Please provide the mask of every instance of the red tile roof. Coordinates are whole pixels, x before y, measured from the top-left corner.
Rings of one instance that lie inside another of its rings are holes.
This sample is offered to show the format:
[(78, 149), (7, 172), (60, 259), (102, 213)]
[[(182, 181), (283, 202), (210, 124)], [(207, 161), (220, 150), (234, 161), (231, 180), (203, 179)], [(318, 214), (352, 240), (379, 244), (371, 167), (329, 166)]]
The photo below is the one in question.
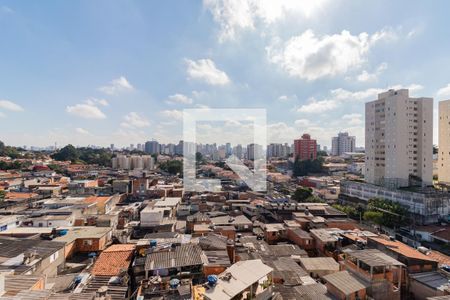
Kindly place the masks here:
[(130, 244), (120, 244), (116, 245), (113, 245), (108, 248), (102, 252), (95, 263), (91, 273), (97, 276), (118, 276), (123, 270), (127, 270), (131, 262), (132, 257), (135, 245)]

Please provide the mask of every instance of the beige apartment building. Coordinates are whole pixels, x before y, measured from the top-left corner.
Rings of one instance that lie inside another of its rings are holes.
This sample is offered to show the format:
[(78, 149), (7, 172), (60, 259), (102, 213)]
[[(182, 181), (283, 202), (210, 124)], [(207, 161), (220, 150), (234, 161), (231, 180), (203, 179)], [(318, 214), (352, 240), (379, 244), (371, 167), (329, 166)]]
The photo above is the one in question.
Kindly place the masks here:
[(433, 152), (433, 98), (410, 98), (408, 89), (391, 90), (378, 94), (377, 100), (366, 103), (365, 113), (366, 119), (365, 138), (366, 162), (365, 178), (368, 183), (396, 188), (408, 186), (412, 180), (422, 179), (422, 186), (432, 184)]
[(438, 165), (438, 179), (440, 183), (450, 184), (450, 100), (449, 100), (439, 102), (439, 142)]

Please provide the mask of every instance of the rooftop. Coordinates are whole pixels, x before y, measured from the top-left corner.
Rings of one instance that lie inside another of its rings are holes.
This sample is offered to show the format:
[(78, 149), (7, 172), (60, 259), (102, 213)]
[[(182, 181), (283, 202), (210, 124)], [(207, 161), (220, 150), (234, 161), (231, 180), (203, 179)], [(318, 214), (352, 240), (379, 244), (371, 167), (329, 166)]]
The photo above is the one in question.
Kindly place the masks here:
[(403, 264), (395, 259), (391, 257), (376, 249), (367, 249), (363, 250), (358, 250), (350, 252), (348, 252), (349, 255), (356, 258), (369, 266), (373, 267), (386, 266), (403, 266)]
[(145, 265), (145, 270), (153, 270), (173, 268), (177, 268), (186, 266), (201, 265), (207, 263), (207, 259), (200, 246), (188, 243), (190, 244), (183, 244), (172, 249), (165, 251), (159, 251), (148, 254), (146, 258)]
[(342, 271), (330, 274), (323, 277), (324, 280), (346, 295), (347, 296), (359, 291), (367, 288), (369, 286), (364, 283), (351, 275), (346, 271)]
[[(217, 277), (219, 277), (217, 284), (211, 288), (205, 290), (205, 298), (212, 300), (228, 300), (238, 295), (254, 283), (263, 278), (272, 272), (272, 268), (266, 265), (260, 260), (249, 260), (245, 261), (240, 261), (234, 264)], [(226, 275), (230, 274), (228, 278)]]
[(378, 243), (383, 245), (388, 249), (399, 254), (409, 258), (424, 260), (431, 261), (437, 261), (423, 254), (417, 250), (399, 241), (394, 241), (388, 240), (383, 238), (369, 237), (369, 240), (372, 240)]
[(302, 257), (304, 258), (300, 258), (300, 262), (303, 267), (308, 271), (313, 270), (328, 270), (339, 271), (339, 263), (336, 262), (333, 258), (329, 257)]
[(91, 273), (96, 276), (118, 276), (122, 272), (127, 270), (130, 265), (135, 245), (129, 244), (117, 244), (109, 247), (103, 251), (95, 262), (94, 266)]

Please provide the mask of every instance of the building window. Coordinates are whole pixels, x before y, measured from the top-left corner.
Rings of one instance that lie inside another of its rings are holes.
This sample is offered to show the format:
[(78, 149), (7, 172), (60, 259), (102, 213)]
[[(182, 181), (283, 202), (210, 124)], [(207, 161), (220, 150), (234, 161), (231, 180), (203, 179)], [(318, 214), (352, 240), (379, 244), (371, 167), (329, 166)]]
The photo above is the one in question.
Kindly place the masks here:
[(83, 240), (83, 245), (86, 246), (92, 246), (93, 242), (92, 244), (92, 240), (88, 239), (89, 240)]

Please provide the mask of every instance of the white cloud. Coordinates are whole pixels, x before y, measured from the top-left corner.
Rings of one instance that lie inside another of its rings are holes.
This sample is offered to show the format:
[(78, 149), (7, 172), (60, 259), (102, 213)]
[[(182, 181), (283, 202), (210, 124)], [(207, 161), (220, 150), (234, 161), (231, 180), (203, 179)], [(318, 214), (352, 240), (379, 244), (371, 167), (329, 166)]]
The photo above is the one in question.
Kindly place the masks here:
[(131, 112), (124, 116), (124, 120), (121, 124), (122, 127), (129, 128), (140, 128), (149, 127), (150, 125), (150, 121), (144, 117), (135, 112)]
[(342, 119), (347, 123), (345, 124), (352, 125), (359, 125), (363, 123), (362, 118), (363, 117), (362, 114), (356, 113), (352, 113), (354, 114), (346, 114), (342, 116)]
[(170, 95), (166, 101), (167, 104), (191, 104), (193, 103), (193, 99), (188, 97), (188, 96), (181, 94), (177, 93), (173, 95)]
[(319, 101), (313, 98), (311, 98), (309, 103), (301, 106), (297, 109), (298, 112), (305, 113), (319, 113), (331, 110), (336, 108), (338, 104), (336, 101), (332, 100), (319, 100)]
[(83, 118), (88, 119), (105, 119), (106, 115), (96, 106), (85, 103), (80, 103), (82, 104), (77, 104), (73, 106), (67, 106), (65, 111), (72, 115)]
[(448, 84), (444, 87), (440, 88), (437, 92), (436, 95), (441, 98), (450, 97), (450, 83)]
[(199, 80), (211, 85), (225, 85), (230, 83), (230, 79), (224, 71), (218, 69), (213, 61), (209, 59), (202, 59), (195, 61), (188, 59), (186, 59), (188, 79)]
[(381, 63), (373, 73), (370, 73), (365, 70), (363, 70), (361, 74), (357, 75), (356, 79), (361, 82), (364, 82), (375, 81), (379, 78), (377, 77), (382, 74), (387, 68), (387, 63)]
[(332, 110), (336, 108), (343, 103), (360, 102), (376, 100), (378, 94), (383, 92), (389, 89), (409, 89), (411, 95), (418, 91), (423, 89), (423, 86), (418, 84), (411, 84), (407, 86), (400, 85), (396, 85), (386, 88), (369, 88), (365, 90), (357, 91), (352, 92), (341, 88), (335, 89), (330, 91), (330, 95), (326, 98), (321, 100), (318, 100), (314, 98), (310, 98), (309, 103), (300, 106), (296, 111), (303, 113), (319, 113)]
[(82, 128), (77, 128), (75, 129), (76, 133), (84, 135), (90, 135), (90, 132)]
[(296, 126), (302, 127), (306, 127), (311, 125), (311, 121), (307, 119), (299, 119), (294, 122)]
[(110, 95), (116, 95), (122, 92), (130, 91), (134, 90), (134, 88), (124, 76), (121, 76), (120, 78), (114, 79), (107, 85), (100, 87), (99, 90), (104, 93)]
[(183, 118), (183, 112), (180, 110), (165, 110), (160, 113), (165, 117), (169, 119), (180, 120), (184, 119)]
[(24, 110), (21, 106), (11, 101), (7, 100), (0, 100), (0, 109), (3, 109), (11, 111), (19, 112)]
[(365, 32), (353, 36), (349, 31), (344, 30), (340, 34), (317, 36), (310, 28), (298, 36), (294, 36), (284, 43), (279, 39), (275, 39), (266, 49), (269, 61), (278, 65), (291, 76), (312, 81), (324, 77), (331, 77), (348, 72), (349, 70), (358, 69), (367, 61), (367, 56), (370, 49), (375, 43), (381, 40), (390, 40), (395, 36), (395, 32), (388, 30), (383, 30), (370, 35)]
[(107, 100), (105, 99), (89, 98), (84, 102), (90, 105), (92, 105), (94, 106), (98, 104), (99, 105), (104, 106), (108, 106), (109, 104)]
[(210, 11), (215, 21), (220, 26), (219, 41), (234, 40), (238, 35), (242, 31), (248, 30), (252, 31), (257, 27), (258, 23), (268, 26), (278, 21), (286, 20), (287, 15), (292, 15), (297, 19), (300, 17), (309, 17), (317, 10), (322, 7), (325, 1), (321, 0), (294, 0), (296, 1), (288, 0), (265, 1), (255, 0), (203, 0), (204, 6)]
[(286, 95), (282, 95), (278, 97), (278, 101), (283, 102), (288, 102), (292, 100), (297, 100), (297, 96), (295, 94), (293, 95), (289, 95), (291, 96)]

